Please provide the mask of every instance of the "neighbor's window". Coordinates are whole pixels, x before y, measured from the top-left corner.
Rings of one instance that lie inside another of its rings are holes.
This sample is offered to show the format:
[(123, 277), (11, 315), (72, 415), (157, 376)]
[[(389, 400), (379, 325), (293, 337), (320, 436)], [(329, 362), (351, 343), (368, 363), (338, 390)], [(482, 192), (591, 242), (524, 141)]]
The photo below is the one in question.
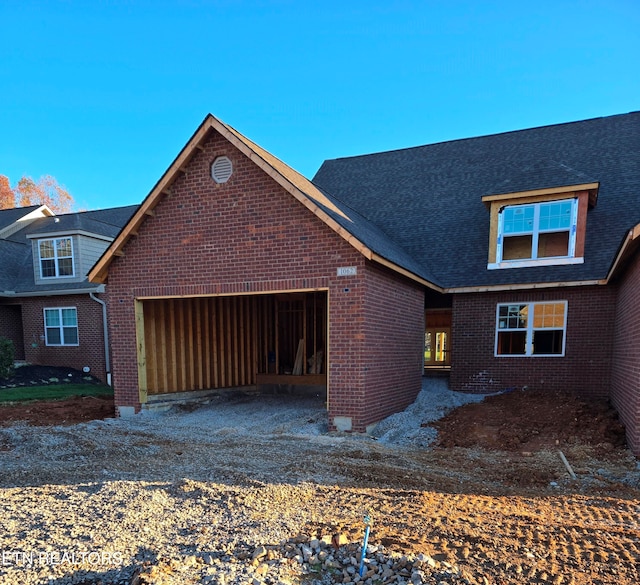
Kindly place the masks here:
[(577, 212), (577, 199), (566, 199), (566, 200), (520, 205), (507, 206), (499, 213), (497, 261), (501, 262), (555, 258), (566, 258), (575, 256), (575, 247)]
[(52, 278), (59, 277), (74, 276), (73, 259), (73, 249), (71, 237), (58, 238), (38, 241), (39, 250), (41, 278)]
[(75, 307), (65, 307), (61, 308), (44, 308), (45, 336), (47, 346), (54, 346), (79, 345), (77, 317), (77, 311)]
[(495, 356), (564, 356), (567, 306), (566, 301), (519, 304), (499, 304), (497, 308), (496, 342), (495, 351)]

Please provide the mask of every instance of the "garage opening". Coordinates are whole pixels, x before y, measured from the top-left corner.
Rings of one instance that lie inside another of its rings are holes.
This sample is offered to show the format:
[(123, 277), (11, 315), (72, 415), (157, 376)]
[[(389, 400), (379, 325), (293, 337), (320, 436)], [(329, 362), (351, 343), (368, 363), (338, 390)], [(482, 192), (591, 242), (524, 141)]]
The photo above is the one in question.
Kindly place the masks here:
[(323, 386), (326, 393), (327, 323), (327, 291), (311, 291), (255, 295), (149, 299), (137, 301), (138, 370), (141, 401), (145, 402), (155, 395), (227, 388), (261, 387), (277, 385), (299, 386)]

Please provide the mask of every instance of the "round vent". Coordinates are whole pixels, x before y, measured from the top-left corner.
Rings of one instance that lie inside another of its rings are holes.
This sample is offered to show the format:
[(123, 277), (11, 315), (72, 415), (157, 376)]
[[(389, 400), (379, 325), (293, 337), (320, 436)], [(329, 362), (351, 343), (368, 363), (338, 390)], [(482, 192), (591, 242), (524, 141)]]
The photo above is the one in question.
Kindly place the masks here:
[(211, 175), (216, 183), (224, 183), (228, 181), (232, 174), (232, 162), (227, 156), (221, 156), (215, 159), (211, 167)]

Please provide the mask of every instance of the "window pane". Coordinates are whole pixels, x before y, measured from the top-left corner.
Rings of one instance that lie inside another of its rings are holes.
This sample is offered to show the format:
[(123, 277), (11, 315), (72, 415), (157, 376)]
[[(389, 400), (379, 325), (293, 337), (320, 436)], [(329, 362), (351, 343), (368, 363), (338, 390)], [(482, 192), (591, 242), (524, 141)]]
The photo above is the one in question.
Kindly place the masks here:
[(75, 308), (65, 308), (61, 310), (62, 314), (62, 324), (65, 326), (77, 326), (77, 316)]
[(58, 276), (69, 276), (73, 275), (73, 262), (72, 258), (58, 259)]
[(569, 229), (571, 224), (572, 200), (569, 200), (560, 202), (546, 203), (540, 205), (540, 219), (539, 230), (556, 229)]
[(48, 345), (60, 345), (61, 343), (60, 332), (60, 328), (46, 328), (46, 341)]
[(57, 253), (58, 257), (68, 257), (72, 255), (71, 241), (70, 237), (56, 240)]
[(41, 260), (41, 270), (43, 278), (56, 276), (55, 260), (51, 259), (52, 260)]
[(534, 305), (534, 329), (564, 327), (564, 317), (565, 307), (564, 303), (542, 303)]
[(533, 231), (534, 210), (534, 206), (516, 206), (505, 208), (503, 212), (503, 234), (525, 233), (529, 233)]
[(55, 327), (60, 326), (60, 312), (56, 309), (45, 309), (45, 326), (50, 327)]
[(53, 242), (50, 240), (39, 241), (40, 258), (54, 258), (54, 253)]
[(499, 308), (499, 312), (498, 329), (522, 329), (527, 327), (527, 321), (528, 309), (527, 305), (501, 305)]
[(432, 352), (432, 337), (431, 332), (426, 332), (425, 335), (425, 348), (424, 355), (425, 361), (431, 361), (432, 357), (431, 358)]
[(526, 331), (498, 331), (498, 340), (497, 355), (524, 355), (526, 347)]
[(78, 345), (78, 333), (76, 327), (63, 327), (64, 343), (65, 345), (69, 344)]
[(563, 330), (538, 330), (533, 332), (533, 355), (553, 355), (562, 354), (562, 342), (564, 333)]
[(538, 258), (568, 256), (569, 252), (569, 231), (559, 232), (543, 233), (539, 234), (538, 245)]
[(522, 236), (514, 236), (504, 237), (503, 239), (502, 260), (509, 260), (528, 259), (532, 258), (532, 235), (524, 235)]

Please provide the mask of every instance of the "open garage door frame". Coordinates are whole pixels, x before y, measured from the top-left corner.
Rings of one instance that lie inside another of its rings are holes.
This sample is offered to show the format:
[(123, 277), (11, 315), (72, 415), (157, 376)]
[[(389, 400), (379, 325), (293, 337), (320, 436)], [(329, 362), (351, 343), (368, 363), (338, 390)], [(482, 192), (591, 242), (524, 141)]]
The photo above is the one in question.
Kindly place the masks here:
[(135, 300), (139, 398), (142, 405), (157, 396), (229, 388), (257, 387), (264, 384), (321, 385), (327, 389), (328, 307), (328, 289), (313, 289), (232, 295), (144, 298)]

